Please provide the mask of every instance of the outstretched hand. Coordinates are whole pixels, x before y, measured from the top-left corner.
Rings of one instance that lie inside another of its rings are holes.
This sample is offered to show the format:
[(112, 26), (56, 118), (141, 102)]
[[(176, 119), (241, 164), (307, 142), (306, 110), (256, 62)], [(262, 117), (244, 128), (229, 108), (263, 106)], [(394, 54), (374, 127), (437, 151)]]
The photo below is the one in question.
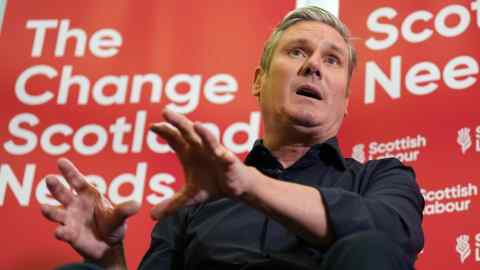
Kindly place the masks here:
[[(152, 209), (151, 214), (154, 219), (160, 219), (164, 216), (172, 213), (180, 207), (186, 206), (224, 197), (239, 198), (251, 190), (252, 180), (260, 174), (256, 169), (245, 165), (230, 151), (225, 147), (204, 127), (198, 123), (193, 123), (184, 116), (165, 109), (163, 115), (165, 122), (151, 126), (151, 130), (164, 139), (174, 149), (183, 168), (185, 179), (185, 186), (171, 198), (157, 205)], [(112, 251), (120, 246), (124, 237), (126, 228), (125, 219), (137, 213), (140, 207), (138, 203), (132, 201), (114, 206), (93, 187), (86, 180), (73, 164), (66, 159), (59, 159), (58, 166), (60, 171), (75, 192), (67, 188), (54, 176), (47, 176), (47, 186), (54, 198), (62, 204), (58, 207), (42, 205), (42, 212), (45, 217), (61, 225), (55, 231), (55, 237), (70, 244), (84, 258), (96, 261), (108, 261)]]
[(166, 141), (175, 151), (180, 162), (183, 168), (185, 179), (185, 184), (182, 190), (176, 193), (174, 197), (155, 206), (152, 210), (151, 214), (154, 219), (159, 219), (165, 215), (170, 214), (178, 208), (182, 206), (186, 206), (224, 197), (237, 198), (243, 195), (249, 190), (254, 174), (258, 173), (256, 170), (243, 164), (234, 154), (225, 147), (204, 127), (199, 123), (193, 123), (184, 116), (165, 109), (163, 115), (166, 122), (153, 125), (149, 128)]
[(63, 185), (55, 176), (47, 176), (47, 186), (54, 198), (60, 202), (61, 206), (56, 207), (54, 206), (42, 205), (42, 213), (48, 219), (59, 224), (55, 232), (56, 238), (68, 243), (85, 258), (92, 260), (102, 260), (112, 249), (121, 244), (124, 237), (126, 227), (125, 220), (129, 217), (137, 213), (140, 207), (138, 203), (132, 201), (114, 206), (105, 198), (94, 187), (87, 183), (85, 178), (69, 160), (65, 159), (59, 159), (58, 166), (60, 171), (70, 185), (76, 192), (76, 194)]

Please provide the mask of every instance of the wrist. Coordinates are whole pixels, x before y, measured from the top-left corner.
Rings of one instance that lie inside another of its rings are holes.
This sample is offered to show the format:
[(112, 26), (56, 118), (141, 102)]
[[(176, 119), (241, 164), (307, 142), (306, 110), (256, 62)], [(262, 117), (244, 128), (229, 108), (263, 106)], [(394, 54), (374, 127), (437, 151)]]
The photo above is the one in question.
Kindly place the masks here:
[(246, 183), (245, 188), (241, 196), (240, 195), (240, 200), (241, 200), (246, 203), (251, 205), (255, 205), (258, 203), (258, 199), (260, 195), (260, 191), (266, 186), (268, 186), (268, 181), (270, 181), (270, 178), (269, 178), (256, 169), (252, 167), (248, 167), (251, 171), (250, 176), (248, 179), (248, 183)]
[(101, 266), (103, 269), (108, 270), (122, 270), (127, 269), (125, 260), (123, 242), (121, 242), (113, 246), (105, 252), (105, 253), (100, 259), (96, 260), (86, 259), (86, 262), (95, 264), (96, 265)]

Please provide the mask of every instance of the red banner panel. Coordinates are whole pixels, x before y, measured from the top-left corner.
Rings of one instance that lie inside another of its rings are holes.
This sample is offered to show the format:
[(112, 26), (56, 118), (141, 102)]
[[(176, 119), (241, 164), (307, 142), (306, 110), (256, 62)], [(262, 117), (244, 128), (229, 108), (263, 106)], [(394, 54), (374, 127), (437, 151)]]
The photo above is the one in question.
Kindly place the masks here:
[[(295, 1), (132, 1), (3, 1), (0, 39), (2, 111), (0, 115), (0, 212), (4, 219), (0, 236), (4, 246), (0, 263), (3, 269), (47, 269), (81, 259), (69, 246), (53, 238), (56, 225), (48, 222), (40, 214), (40, 204), (59, 205), (46, 188), (45, 176), (57, 172), (56, 161), (61, 157), (68, 157), (81, 169), (91, 183), (115, 204), (134, 199), (142, 204), (141, 213), (129, 219), (126, 248), (128, 266), (135, 269), (148, 246), (153, 222), (148, 215), (151, 207), (171, 197), (183, 184), (182, 169), (171, 148), (148, 129), (149, 124), (162, 121), (160, 113), (166, 107), (201, 122), (229, 149), (243, 158), (262, 131), (261, 116), (251, 86), (265, 41), (274, 27), (288, 11), (295, 7)], [(478, 169), (480, 158), (480, 110), (476, 103), (480, 98), (479, 84), (480, 34), (480, 1), (412, 1), (364, 1), (342, 0), (339, 4), (339, 16), (350, 28), (360, 59), (350, 86), (351, 91), (349, 113), (339, 135), (343, 154), (363, 162), (384, 157), (395, 157), (414, 168), (426, 202), (424, 214), (425, 247), (417, 262), (417, 269), (480, 269), (480, 176)]]
[(349, 27), (354, 37), (360, 60), (356, 76), (351, 86), (351, 108), (342, 132), (344, 152), (361, 161), (386, 157), (396, 157), (414, 168), (426, 202), (424, 214), (425, 247), (417, 263), (417, 269), (480, 269), (480, 222), (478, 218), (480, 211), (479, 191), (480, 181), (478, 166), (480, 159), (480, 112), (476, 103), (480, 96), (479, 88), (480, 30), (480, 1), (408, 1), (340, 1), (340, 16)]

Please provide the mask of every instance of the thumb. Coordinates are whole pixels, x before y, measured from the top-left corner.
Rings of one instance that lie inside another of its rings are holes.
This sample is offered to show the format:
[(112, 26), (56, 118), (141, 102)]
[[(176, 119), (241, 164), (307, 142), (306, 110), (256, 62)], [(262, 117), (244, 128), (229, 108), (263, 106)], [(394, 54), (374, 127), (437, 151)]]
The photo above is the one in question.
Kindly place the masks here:
[(128, 201), (114, 206), (106, 199), (102, 197), (102, 203), (97, 204), (95, 208), (95, 215), (98, 229), (100, 230), (101, 234), (105, 236), (118, 229), (124, 224), (126, 219), (131, 216), (135, 214), (139, 211), (140, 207), (139, 203), (135, 201)]
[(115, 214), (120, 218), (126, 219), (127, 218), (131, 216), (136, 214), (139, 210), (141, 206), (140, 203), (134, 200), (132, 200), (116, 205), (115, 210)]
[(169, 215), (176, 211), (179, 208), (185, 205), (189, 199), (190, 196), (184, 190), (176, 194), (171, 198), (163, 201), (153, 207), (151, 211), (151, 215), (152, 219), (156, 220), (160, 220), (164, 217)]
[(139, 202), (132, 200), (116, 205), (114, 209), (113, 216), (111, 223), (114, 228), (119, 226), (123, 224), (127, 218), (128, 218), (136, 214), (140, 210), (140, 206), (141, 206)]

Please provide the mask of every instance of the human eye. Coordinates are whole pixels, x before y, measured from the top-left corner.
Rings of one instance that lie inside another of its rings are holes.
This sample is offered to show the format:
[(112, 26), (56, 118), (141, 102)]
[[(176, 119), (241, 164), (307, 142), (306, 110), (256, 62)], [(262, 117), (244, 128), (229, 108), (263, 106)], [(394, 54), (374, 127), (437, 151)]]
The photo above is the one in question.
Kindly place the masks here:
[(339, 57), (338, 56), (334, 54), (330, 54), (325, 57), (325, 61), (327, 64), (334, 65), (341, 65), (341, 61)]
[(288, 55), (294, 58), (301, 58), (306, 56), (306, 54), (304, 50), (298, 47), (295, 47), (288, 50)]

